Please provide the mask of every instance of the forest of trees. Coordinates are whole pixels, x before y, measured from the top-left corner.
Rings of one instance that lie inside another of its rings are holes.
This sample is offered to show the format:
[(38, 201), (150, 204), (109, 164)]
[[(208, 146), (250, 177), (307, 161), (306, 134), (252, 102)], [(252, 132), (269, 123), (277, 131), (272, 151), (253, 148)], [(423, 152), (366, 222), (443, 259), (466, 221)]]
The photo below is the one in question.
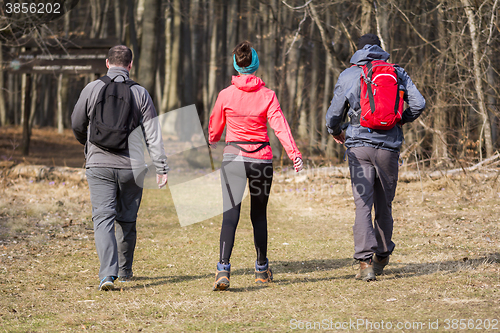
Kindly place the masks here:
[[(3, 4), (0, 13), (0, 40), (2, 69), (9, 65), (7, 60), (23, 50), (23, 41), (33, 38), (43, 50), (45, 39), (54, 38), (61, 40), (76, 38), (102, 39), (111, 38), (130, 47), (135, 54), (131, 77), (147, 88), (154, 99), (158, 112), (163, 113), (191, 104), (196, 104), (202, 124), (206, 130), (209, 114), (219, 91), (229, 85), (235, 72), (232, 66), (232, 49), (239, 41), (250, 40), (259, 54), (261, 64), (257, 73), (276, 94), (301, 150), (309, 156), (320, 156), (334, 163), (341, 161), (344, 154), (343, 147), (334, 143), (326, 131), (325, 116), (339, 74), (347, 67), (359, 36), (370, 32), (380, 36), (383, 48), (391, 55), (390, 61), (404, 67), (426, 99), (427, 107), (420, 119), (404, 127), (406, 139), (400, 156), (411, 163), (417, 158), (431, 166), (449, 166), (463, 161), (472, 162), (491, 156), (500, 147), (498, 97), (500, 36), (498, 0), (420, 0), (406, 1), (384, 0), (216, 0), (57, 0), (70, 11), (65, 15), (45, 21), (20, 21), (6, 14)], [(0, 125), (7, 125), (52, 126), (62, 129), (70, 127), (70, 115), (81, 90), (96, 75), (56, 74), (32, 75), (30, 88), (26, 86), (26, 74), (18, 74), (1, 70), (0, 75)], [(26, 91), (30, 91), (30, 105), (25, 105)], [(272, 137), (272, 145), (277, 147), (276, 139)], [(276, 148), (275, 152), (278, 156), (282, 149)]]

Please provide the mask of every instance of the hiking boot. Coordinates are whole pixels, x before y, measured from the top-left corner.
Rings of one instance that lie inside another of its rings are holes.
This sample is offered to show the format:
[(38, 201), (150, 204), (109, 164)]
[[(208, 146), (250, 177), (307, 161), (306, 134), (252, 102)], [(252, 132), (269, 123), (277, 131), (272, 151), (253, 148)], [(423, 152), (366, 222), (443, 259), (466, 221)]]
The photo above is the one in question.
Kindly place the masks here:
[(371, 258), (363, 260), (359, 260), (360, 268), (359, 272), (355, 277), (356, 279), (366, 281), (374, 281), (377, 279), (376, 278), (373, 267), (373, 263), (372, 258)]
[(217, 262), (217, 270), (215, 280), (213, 287), (213, 291), (222, 291), (228, 289), (230, 285), (229, 278), (230, 280), (230, 272), (231, 264), (223, 264), (219, 262), (218, 264)]
[(133, 277), (133, 273), (129, 274), (131, 275), (118, 276), (118, 281), (123, 283), (131, 281)]
[(273, 276), (272, 271), (269, 267), (269, 263), (267, 259), (266, 260), (266, 264), (264, 265), (258, 265), (257, 261), (255, 265), (255, 283), (268, 283), (272, 281), (273, 280)]
[(377, 275), (382, 275), (384, 267), (389, 263), (389, 256), (385, 257), (386, 258), (381, 259), (375, 254), (373, 257), (373, 270), (376, 276)]
[(114, 276), (108, 276), (104, 278), (103, 278), (100, 283), (99, 288), (100, 291), (106, 291), (114, 289), (114, 280), (117, 278)]

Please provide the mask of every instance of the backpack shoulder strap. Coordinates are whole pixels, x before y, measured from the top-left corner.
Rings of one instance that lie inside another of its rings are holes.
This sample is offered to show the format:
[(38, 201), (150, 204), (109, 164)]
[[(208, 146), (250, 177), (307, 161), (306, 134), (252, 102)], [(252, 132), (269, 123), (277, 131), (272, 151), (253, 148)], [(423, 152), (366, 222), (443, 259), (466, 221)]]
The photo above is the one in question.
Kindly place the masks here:
[(134, 81), (129, 79), (130, 80), (126, 80), (125, 82), (129, 88), (135, 85), (139, 85), (138, 83)]
[[(138, 126), (141, 124), (141, 120), (143, 116), (140, 110), (140, 108), (136, 108), (132, 106), (132, 115), (134, 123)], [(129, 89), (129, 91), (132, 86), (139, 85), (138, 83), (132, 80), (129, 79), (124, 81), (124, 82), (128, 87)], [(132, 92), (130, 90), (130, 96), (132, 100), (132, 105), (134, 104), (133, 100), (134, 100)], [(135, 113), (134, 111), (135, 109)]]
[[(373, 92), (372, 87), (372, 82), (373, 84), (372, 78), (373, 70), (372, 72), (373, 65), (371, 61), (369, 61), (366, 65), (362, 66), (362, 76), (367, 86), (367, 90), (371, 113), (374, 113), (375, 109), (375, 104)], [(365, 73), (365, 72), (365, 67), (367, 71), (367, 73)]]
[(99, 78), (99, 80), (103, 81), (106, 84), (110, 84), (108, 83), (112, 82), (112, 80), (109, 76), (105, 75), (105, 76)]
[[(112, 80), (110, 77), (106, 76), (104, 76), (100, 78), (99, 79), (106, 83), (115, 82), (122, 82), (126, 84), (129, 88), (135, 85), (139, 85), (135, 81), (128, 79), (123, 75), (120, 74), (120, 75), (115, 76)], [(117, 79), (118, 77), (122, 77), (123, 79), (123, 81), (115, 81), (116, 77)]]

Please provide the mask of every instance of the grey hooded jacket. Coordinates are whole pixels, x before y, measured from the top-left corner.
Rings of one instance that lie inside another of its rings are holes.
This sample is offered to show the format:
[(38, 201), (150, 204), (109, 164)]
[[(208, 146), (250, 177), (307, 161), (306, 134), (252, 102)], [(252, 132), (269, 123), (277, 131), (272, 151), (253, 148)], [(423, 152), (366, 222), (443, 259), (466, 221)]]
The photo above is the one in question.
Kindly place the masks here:
[[(343, 71), (340, 75), (334, 91), (334, 96), (326, 115), (326, 125), (330, 134), (335, 135), (339, 135), (342, 131), (342, 122), (345, 117), (345, 111), (352, 120), (358, 118), (360, 113), (360, 101), (361, 89), (360, 84), (361, 72), (361, 68), (354, 66)], [(402, 128), (399, 124), (389, 130), (373, 130), (359, 125), (359, 121), (351, 121), (348, 126), (345, 134), (346, 138), (345, 145), (348, 148), (366, 146), (385, 149), (398, 152), (403, 142), (403, 133)], [(396, 67), (402, 82), (400, 87), (404, 92), (404, 100), (409, 107), (402, 114), (401, 125), (408, 122), (412, 122), (419, 117), (425, 107), (425, 100), (408, 75), (401, 67)], [(390, 55), (377, 45), (365, 45), (365, 47), (355, 52), (349, 62), (355, 65), (364, 65), (370, 61), (375, 60), (382, 60), (387, 61)]]
[[(104, 150), (94, 145), (88, 141), (88, 127), (91, 114), (94, 110), (100, 90), (105, 84), (99, 79), (88, 84), (82, 91), (73, 111), (71, 118), (73, 131), (76, 138), (79, 142), (85, 145), (86, 167), (107, 167), (121, 169), (130, 169), (138, 167), (143, 167), (144, 161), (135, 159), (137, 157), (143, 157), (143, 154), (134, 154), (135, 158), (131, 159), (129, 150), (117, 153)], [(132, 97), (134, 101), (135, 113), (139, 110), (141, 115), (140, 124), (149, 153), (155, 167), (157, 174), (164, 174), (168, 173), (167, 158), (165, 154), (161, 132), (155, 108), (152, 100), (146, 89), (139, 85), (135, 85), (130, 88)], [(111, 67), (108, 71), (107, 76), (114, 78), (118, 76), (117, 82), (123, 81), (122, 76), (129, 79), (129, 73), (125, 68), (119, 67)], [(142, 142), (138, 142), (139, 146), (141, 146)]]

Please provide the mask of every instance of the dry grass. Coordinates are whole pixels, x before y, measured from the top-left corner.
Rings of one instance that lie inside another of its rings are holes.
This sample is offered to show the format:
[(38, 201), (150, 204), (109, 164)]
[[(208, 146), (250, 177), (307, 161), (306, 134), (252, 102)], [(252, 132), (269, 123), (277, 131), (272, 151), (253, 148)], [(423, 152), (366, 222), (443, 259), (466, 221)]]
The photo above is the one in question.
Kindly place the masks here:
[[(88, 189), (85, 184), (31, 183), (27, 180), (2, 180), (0, 190), (0, 332), (55, 332), (78, 331), (127, 332), (284, 332), (310, 324), (364, 320), (375, 322), (429, 323), (439, 320), (439, 331), (445, 331), (445, 319), (499, 319), (500, 269), (499, 184), (494, 180), (480, 182), (472, 179), (425, 181), (422, 192), (420, 183), (400, 183), (394, 205), (396, 249), (386, 273), (373, 283), (363, 283), (353, 279), (355, 271), (352, 265), (352, 226), (354, 211), (348, 180), (316, 176), (299, 183), (276, 180), (269, 208), (269, 255), (276, 281), (267, 287), (255, 286), (253, 282), (254, 251), (248, 199), (244, 201), (232, 262), (231, 290), (227, 292), (211, 292), (218, 251), (220, 216), (181, 229), (168, 191), (145, 191), (138, 224), (138, 242), (134, 267), (135, 281), (118, 284), (118, 290), (104, 293), (97, 291), (98, 260), (94, 248)], [(367, 331), (363, 325), (358, 331)]]

